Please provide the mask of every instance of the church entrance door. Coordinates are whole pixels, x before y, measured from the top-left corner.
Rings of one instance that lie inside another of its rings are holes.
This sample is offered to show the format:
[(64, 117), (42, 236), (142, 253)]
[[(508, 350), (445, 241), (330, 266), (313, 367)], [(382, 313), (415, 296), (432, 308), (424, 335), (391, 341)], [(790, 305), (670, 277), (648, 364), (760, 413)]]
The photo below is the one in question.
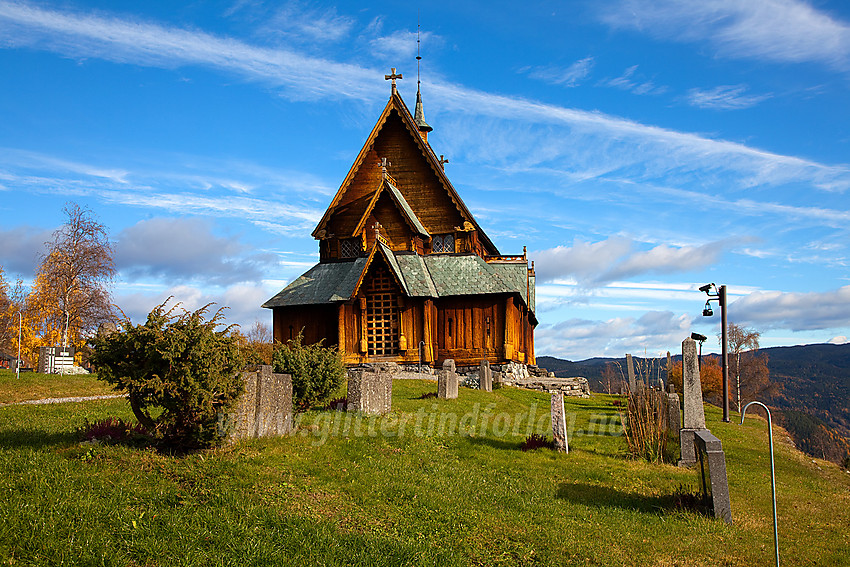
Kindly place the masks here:
[(396, 285), (388, 269), (380, 264), (372, 273), (366, 289), (366, 325), (368, 341), (368, 353), (370, 357), (395, 357), (398, 353), (399, 331), (399, 317)]

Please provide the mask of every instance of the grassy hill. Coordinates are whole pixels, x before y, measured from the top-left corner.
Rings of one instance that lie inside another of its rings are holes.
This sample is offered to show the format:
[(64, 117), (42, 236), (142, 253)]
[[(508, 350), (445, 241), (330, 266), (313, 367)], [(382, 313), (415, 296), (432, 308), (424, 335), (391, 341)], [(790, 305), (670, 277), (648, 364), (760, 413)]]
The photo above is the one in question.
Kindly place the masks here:
[[(816, 417), (850, 440), (850, 344), (835, 345), (831, 344), (813, 344), (797, 346), (765, 348), (760, 351), (768, 355), (768, 365), (772, 379), (782, 385), (780, 393), (772, 398), (764, 401), (777, 408), (804, 412)], [(607, 362), (616, 362), (625, 370), (625, 358), (595, 358), (574, 362), (541, 355), (537, 360), (539, 365), (562, 377), (581, 376), (587, 378), (593, 391), (600, 392), (604, 391), (602, 372)], [(643, 361), (638, 356), (635, 361)]]
[[(681, 494), (697, 489), (698, 471), (626, 459), (617, 415), (608, 396), (566, 401), (571, 424), (570, 454), (557, 454), (545, 449), (524, 453), (517, 448), (529, 430), (548, 429), (549, 396), (544, 393), (508, 388), (489, 393), (462, 389), (458, 400), (418, 399), (437, 388), (433, 381), (395, 381), (392, 414), (373, 420), (336, 412), (310, 412), (301, 418), (297, 435), (242, 443), (221, 449), (175, 458), (142, 448), (81, 444), (74, 431), (87, 420), (131, 416), (125, 400), (0, 408), (0, 563), (15, 565), (625, 565), (772, 565), (773, 541), (765, 421), (749, 417), (744, 425), (722, 423), (717, 408), (707, 407), (708, 426), (722, 440), (726, 451), (734, 524), (729, 525), (676, 506)], [(777, 472), (781, 551), (784, 565), (849, 565), (850, 476), (831, 464), (802, 456), (777, 432)]]

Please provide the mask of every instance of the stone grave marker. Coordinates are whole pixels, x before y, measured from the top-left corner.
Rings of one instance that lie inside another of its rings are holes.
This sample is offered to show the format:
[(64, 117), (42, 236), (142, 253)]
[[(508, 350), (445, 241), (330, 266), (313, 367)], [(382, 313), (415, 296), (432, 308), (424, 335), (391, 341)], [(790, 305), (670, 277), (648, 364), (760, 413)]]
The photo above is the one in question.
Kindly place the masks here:
[(553, 393), (551, 396), (551, 419), (553, 435), (553, 444), (556, 451), (568, 453), (569, 451), (564, 403), (564, 393)]
[(228, 440), (233, 441), (241, 439), (288, 434), (292, 429), (292, 383), (290, 375), (273, 373), (271, 366), (263, 365), (257, 371), (240, 373), (244, 386), (244, 391), (237, 401), (233, 410), (225, 419), (231, 429)]
[(383, 414), (391, 411), (392, 403), (392, 375), (377, 368), (368, 368), (364, 370), (356, 369), (349, 371), (347, 399), (347, 411), (358, 411), (371, 415)]
[(438, 375), (438, 390), (437, 394), (439, 399), (457, 399), (458, 395), (458, 377), (456, 371), (455, 363), (453, 359), (444, 360), (442, 369)]
[(696, 463), (697, 459), (694, 437), (696, 431), (705, 429), (705, 419), (696, 343), (692, 338), (686, 338), (682, 343), (683, 371), (683, 396), (684, 400), (683, 417), (683, 427), (680, 432), (681, 459), (679, 465), (684, 466), (690, 466)]
[(493, 377), (489, 362), (486, 360), (482, 360), (480, 364), (479, 375), (479, 388), (484, 391), (491, 392), (493, 389)]

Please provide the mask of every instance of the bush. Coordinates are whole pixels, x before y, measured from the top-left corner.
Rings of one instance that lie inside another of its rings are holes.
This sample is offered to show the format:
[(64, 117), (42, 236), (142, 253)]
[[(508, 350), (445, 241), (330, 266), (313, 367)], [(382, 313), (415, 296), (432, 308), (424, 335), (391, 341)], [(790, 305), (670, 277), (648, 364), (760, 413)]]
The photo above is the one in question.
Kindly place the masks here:
[(183, 311), (178, 316), (173, 313), (180, 305), (165, 310), (167, 301), (151, 310), (144, 325), (135, 325), (128, 320), (121, 322), (122, 331), (97, 336), (92, 341), (93, 350), (91, 361), (101, 379), (128, 393), (131, 407), (140, 424), (154, 435), (163, 445), (182, 450), (208, 447), (219, 443), (227, 433), (218, 427), (219, 415), (230, 409), (242, 391), (243, 385), (237, 373), (243, 366), (243, 356), (228, 328), (216, 331), (222, 317), (220, 308), (209, 320), (204, 319), (210, 305), (193, 312)]
[(278, 346), (274, 353), (274, 372), (290, 374), (292, 378), (293, 396), (293, 406), (300, 411), (325, 404), (340, 388), (346, 375), (346, 370), (341, 356), (336, 347), (322, 347), (321, 342), (311, 345), (303, 346), (303, 338), (300, 332), (298, 336), (284, 344)]

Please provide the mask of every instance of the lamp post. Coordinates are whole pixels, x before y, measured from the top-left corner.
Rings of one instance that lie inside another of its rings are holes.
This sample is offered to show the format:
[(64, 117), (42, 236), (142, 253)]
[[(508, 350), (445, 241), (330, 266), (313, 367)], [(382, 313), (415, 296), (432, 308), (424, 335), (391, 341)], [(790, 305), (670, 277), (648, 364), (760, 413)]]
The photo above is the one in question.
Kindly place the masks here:
[[(718, 301), (721, 311), (721, 331), (722, 357), (721, 361), (722, 369), (723, 422), (730, 422), (729, 413), (729, 394), (728, 355), (727, 322), (727, 297), (726, 286), (722, 285), (718, 288), (713, 282), (700, 287), (699, 291), (705, 292), (708, 297), (703, 312), (703, 316), (711, 317), (713, 314), (710, 304), (711, 301)], [(714, 288), (714, 293), (710, 293), (712, 288)]]

